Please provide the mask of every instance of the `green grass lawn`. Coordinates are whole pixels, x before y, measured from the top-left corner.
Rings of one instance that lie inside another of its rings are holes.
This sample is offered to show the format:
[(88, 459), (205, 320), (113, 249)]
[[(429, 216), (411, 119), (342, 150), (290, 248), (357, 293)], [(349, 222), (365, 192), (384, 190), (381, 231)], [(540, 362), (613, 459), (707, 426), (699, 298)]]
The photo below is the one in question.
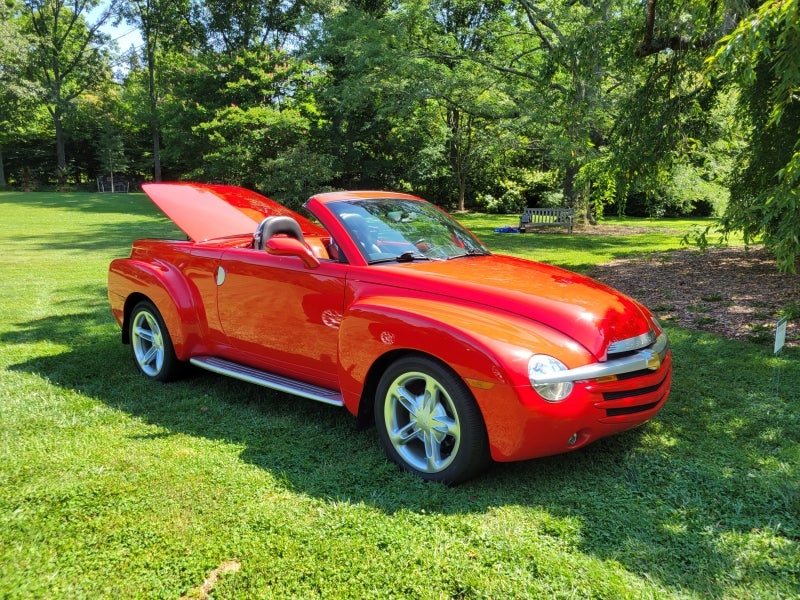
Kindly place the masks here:
[[(493, 229), (508, 225), (514, 227), (518, 225), (518, 215), (494, 215), (467, 213), (456, 217), (494, 251), (545, 262), (556, 263), (560, 266), (582, 272), (596, 264), (643, 252), (666, 251), (682, 248), (681, 242), (693, 229), (702, 228), (713, 223), (713, 219), (633, 219), (605, 218), (598, 227), (587, 226), (575, 229), (576, 233), (569, 235), (564, 227), (541, 227), (532, 233), (520, 234), (495, 233)], [(585, 230), (601, 229), (608, 224), (618, 231), (612, 236), (581, 234)], [(709, 243), (715, 243), (719, 237), (712, 232), (709, 236)], [(631, 234), (618, 235), (623, 229), (631, 229)]]
[[(222, 572), (213, 589), (213, 598), (793, 598), (800, 594), (800, 349), (791, 349), (774, 358), (771, 348), (670, 327), (675, 365), (674, 393), (662, 413), (646, 426), (567, 455), (495, 467), (485, 476), (456, 488), (424, 483), (399, 471), (384, 458), (374, 430), (359, 432), (345, 411), (204, 373), (167, 386), (149, 383), (137, 375), (107, 306), (105, 284), (108, 261), (127, 254), (134, 238), (179, 234), (142, 195), (6, 193), (0, 199), (0, 598), (200, 598), (205, 578), (223, 564), (237, 564), (238, 571)], [(511, 222), (506, 216), (466, 215), (461, 219), (494, 249), (577, 268), (642, 251), (677, 248), (689, 222), (649, 222), (661, 230), (623, 236), (493, 234), (492, 228)]]

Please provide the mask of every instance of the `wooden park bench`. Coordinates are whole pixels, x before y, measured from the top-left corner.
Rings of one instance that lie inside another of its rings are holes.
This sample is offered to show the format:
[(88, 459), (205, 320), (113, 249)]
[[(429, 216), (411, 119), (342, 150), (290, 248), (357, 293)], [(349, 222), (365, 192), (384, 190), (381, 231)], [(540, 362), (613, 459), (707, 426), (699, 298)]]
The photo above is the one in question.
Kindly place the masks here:
[(519, 232), (523, 233), (534, 227), (543, 226), (562, 226), (567, 228), (570, 234), (573, 230), (574, 214), (574, 209), (561, 207), (547, 207), (545, 208), (525, 208), (523, 213), (520, 217)]

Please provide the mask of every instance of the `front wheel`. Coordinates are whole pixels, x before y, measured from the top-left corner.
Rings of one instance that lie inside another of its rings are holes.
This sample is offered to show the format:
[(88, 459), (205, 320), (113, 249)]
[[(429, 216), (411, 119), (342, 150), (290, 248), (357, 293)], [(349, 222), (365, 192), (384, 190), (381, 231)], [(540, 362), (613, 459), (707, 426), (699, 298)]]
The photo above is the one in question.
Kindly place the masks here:
[(175, 378), (179, 373), (180, 363), (175, 354), (169, 333), (161, 315), (152, 302), (145, 300), (136, 304), (131, 314), (129, 325), (129, 335), (131, 355), (139, 371), (149, 379), (160, 381), (168, 381)]
[(485, 470), (489, 463), (488, 441), (481, 413), (471, 393), (463, 381), (448, 368), (429, 358), (415, 356), (402, 358), (390, 366), (379, 381), (375, 401), (375, 420), (381, 442), (389, 458), (406, 470), (428, 480), (451, 484), (462, 482)]

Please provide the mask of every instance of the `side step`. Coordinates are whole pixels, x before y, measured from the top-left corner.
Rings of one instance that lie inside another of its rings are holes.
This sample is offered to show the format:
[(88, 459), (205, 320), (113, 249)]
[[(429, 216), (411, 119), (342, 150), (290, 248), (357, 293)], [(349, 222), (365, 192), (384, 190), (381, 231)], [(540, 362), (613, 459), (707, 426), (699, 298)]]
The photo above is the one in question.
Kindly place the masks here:
[(339, 407), (344, 406), (343, 398), (339, 392), (278, 375), (219, 358), (208, 356), (190, 358), (190, 363), (204, 369), (251, 383)]

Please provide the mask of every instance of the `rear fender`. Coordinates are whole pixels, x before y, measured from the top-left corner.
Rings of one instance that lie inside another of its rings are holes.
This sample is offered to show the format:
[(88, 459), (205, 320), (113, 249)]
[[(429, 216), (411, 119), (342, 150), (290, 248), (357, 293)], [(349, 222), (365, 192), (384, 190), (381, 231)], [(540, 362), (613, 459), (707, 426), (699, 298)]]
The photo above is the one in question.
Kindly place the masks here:
[(198, 314), (198, 310), (203, 310), (201, 300), (193, 285), (173, 265), (157, 260), (146, 262), (129, 259), (118, 259), (111, 262), (108, 278), (109, 299), (115, 318), (122, 328), (123, 334), (123, 341), (127, 343), (128, 322), (132, 309), (139, 300), (146, 298), (153, 302), (161, 314), (169, 332), (177, 357), (181, 360), (186, 360), (192, 356), (203, 352), (204, 346), (201, 324), (205, 322), (203, 316)]

